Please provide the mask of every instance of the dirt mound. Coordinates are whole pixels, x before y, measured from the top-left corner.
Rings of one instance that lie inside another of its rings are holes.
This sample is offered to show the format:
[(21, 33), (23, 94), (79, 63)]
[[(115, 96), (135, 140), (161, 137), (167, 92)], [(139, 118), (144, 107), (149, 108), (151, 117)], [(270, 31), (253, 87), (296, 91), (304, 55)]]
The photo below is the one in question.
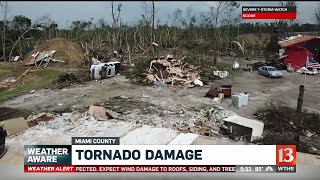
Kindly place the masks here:
[(74, 67), (82, 67), (86, 64), (87, 60), (86, 61), (85, 55), (80, 45), (63, 38), (54, 38), (56, 39), (47, 40), (41, 44), (34, 48), (34, 50), (27, 54), (24, 61), (27, 62), (32, 58), (32, 54), (36, 53), (37, 52), (48, 51), (55, 50), (56, 52), (53, 57), (56, 59), (64, 61), (63, 66)]

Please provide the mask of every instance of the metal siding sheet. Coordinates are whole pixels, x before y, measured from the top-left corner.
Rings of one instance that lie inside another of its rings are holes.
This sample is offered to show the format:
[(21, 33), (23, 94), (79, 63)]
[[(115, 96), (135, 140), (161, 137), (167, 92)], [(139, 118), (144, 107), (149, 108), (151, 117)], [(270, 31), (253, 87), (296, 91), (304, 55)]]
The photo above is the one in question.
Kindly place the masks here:
[(284, 48), (295, 45), (308, 41), (314, 39), (318, 38), (314, 36), (302, 36), (304, 37), (299, 37), (292, 40), (289, 40), (278, 43), (282, 48)]

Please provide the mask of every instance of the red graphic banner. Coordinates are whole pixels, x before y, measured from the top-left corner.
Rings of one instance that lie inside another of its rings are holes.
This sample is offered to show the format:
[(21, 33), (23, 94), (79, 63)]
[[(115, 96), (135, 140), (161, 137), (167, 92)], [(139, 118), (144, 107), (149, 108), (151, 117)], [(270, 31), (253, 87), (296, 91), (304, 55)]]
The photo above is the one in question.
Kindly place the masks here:
[(290, 19), (292, 20), (296, 19), (296, 12), (242, 12), (242, 19), (246, 20), (255, 19)]
[(209, 166), (201, 165), (195, 166), (193, 165), (187, 166), (188, 165), (178, 166), (169, 165), (171, 166), (155, 165), (144, 165), (138, 166), (140, 165), (116, 166), (77, 166), (69, 165), (71, 166), (65, 165), (25, 165), (24, 168), (24, 172), (236, 172), (236, 167), (234, 166), (217, 166), (207, 165)]

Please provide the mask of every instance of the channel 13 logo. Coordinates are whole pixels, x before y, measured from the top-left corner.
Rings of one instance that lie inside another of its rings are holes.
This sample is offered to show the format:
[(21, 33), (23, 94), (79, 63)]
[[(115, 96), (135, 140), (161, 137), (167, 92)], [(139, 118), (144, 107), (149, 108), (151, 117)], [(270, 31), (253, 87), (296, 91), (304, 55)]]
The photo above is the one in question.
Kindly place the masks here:
[(279, 165), (296, 165), (296, 145), (276, 145), (276, 164)]

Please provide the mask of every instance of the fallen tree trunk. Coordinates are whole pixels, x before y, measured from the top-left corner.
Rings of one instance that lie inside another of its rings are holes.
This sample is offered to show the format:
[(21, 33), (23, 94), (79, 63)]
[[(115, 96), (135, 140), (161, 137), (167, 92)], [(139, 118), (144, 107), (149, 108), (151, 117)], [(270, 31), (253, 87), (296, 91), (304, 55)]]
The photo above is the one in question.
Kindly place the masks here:
[(31, 30), (31, 28), (27, 30), (18, 38), (18, 39), (13, 46), (9, 54), (9, 59), (11, 59), (11, 56), (14, 49), (17, 44), (24, 35)]

